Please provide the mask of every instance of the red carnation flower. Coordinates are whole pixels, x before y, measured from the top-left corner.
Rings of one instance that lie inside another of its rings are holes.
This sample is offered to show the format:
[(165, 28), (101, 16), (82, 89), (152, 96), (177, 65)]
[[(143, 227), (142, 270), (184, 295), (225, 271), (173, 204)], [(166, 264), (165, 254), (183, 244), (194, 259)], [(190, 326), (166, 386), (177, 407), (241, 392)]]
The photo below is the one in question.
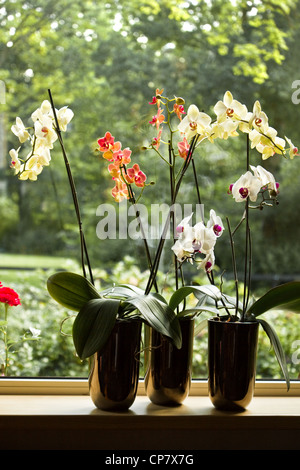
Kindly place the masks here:
[(1, 281), (0, 283), (0, 302), (5, 303), (11, 306), (16, 306), (21, 304), (20, 299), (17, 293), (12, 289), (8, 287), (3, 287)]

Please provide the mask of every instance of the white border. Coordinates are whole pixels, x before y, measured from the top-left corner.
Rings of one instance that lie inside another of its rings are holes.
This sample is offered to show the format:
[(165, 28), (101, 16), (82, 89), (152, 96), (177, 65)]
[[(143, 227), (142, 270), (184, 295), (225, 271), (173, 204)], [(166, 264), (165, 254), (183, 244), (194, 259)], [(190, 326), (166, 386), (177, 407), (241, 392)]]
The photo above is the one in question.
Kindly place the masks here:
[[(34, 378), (30, 379), (26, 378), (12, 378), (0, 377), (0, 395), (89, 395), (88, 384), (88, 379), (82, 379), (64, 378), (58, 379), (56, 378), (42, 379)], [(289, 392), (284, 381), (261, 381), (257, 380), (255, 388), (255, 396), (284, 396), (288, 397), (295, 396), (300, 396), (300, 381), (292, 381)], [(189, 396), (206, 396), (208, 392), (207, 380), (193, 380), (191, 386)], [(138, 388), (138, 395), (145, 395), (144, 381), (140, 380)]]

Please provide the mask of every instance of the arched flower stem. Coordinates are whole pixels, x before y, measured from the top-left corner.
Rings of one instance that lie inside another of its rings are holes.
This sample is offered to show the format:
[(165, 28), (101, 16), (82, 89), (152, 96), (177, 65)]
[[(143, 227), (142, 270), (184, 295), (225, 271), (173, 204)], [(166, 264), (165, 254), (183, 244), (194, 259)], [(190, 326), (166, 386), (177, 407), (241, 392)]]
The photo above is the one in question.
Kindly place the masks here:
[(82, 225), (82, 223), (79, 205), (76, 188), (71, 169), (64, 145), (58, 120), (52, 96), (50, 89), (49, 88), (48, 92), (51, 105), (55, 122), (55, 130), (61, 147), (66, 169), (71, 190), (74, 205), (76, 214), (79, 231), (81, 251), (81, 260), (83, 275), (86, 279), (87, 275), (85, 265), (85, 260), (87, 264), (91, 282), (94, 284), (93, 276), (90, 262), (84, 235)]

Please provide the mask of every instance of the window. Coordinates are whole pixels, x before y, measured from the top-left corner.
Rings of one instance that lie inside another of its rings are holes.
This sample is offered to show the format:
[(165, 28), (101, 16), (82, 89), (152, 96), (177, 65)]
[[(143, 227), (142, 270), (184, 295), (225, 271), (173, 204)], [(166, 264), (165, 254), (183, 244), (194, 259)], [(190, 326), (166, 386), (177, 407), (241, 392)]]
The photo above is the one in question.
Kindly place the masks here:
[[(257, 99), (261, 100), (270, 120), (282, 135), (287, 135), (297, 144), (297, 122), (299, 77), (295, 75), (294, 63), (297, 56), (298, 25), (282, 24), (280, 13), (270, 8), (270, 29), (264, 25), (264, 5), (253, 8), (248, 5), (244, 18), (249, 24), (249, 29), (239, 22), (241, 2), (224, 2), (215, 13), (208, 4), (201, 7), (193, 2), (154, 2), (151, 12), (146, 1), (141, 10), (123, 1), (80, 7), (61, 0), (47, 9), (41, 1), (33, 9), (29, 2), (7, 2), (0, 12), (5, 60), (1, 65), (0, 122), (0, 201), (1, 226), (0, 231), (0, 282), (17, 290), (23, 304), (9, 311), (9, 333), (14, 342), (25, 333), (30, 340), (17, 343), (10, 357), (9, 374), (13, 379), (1, 382), (1, 386), (14, 386), (18, 378), (34, 380), (39, 388), (42, 377), (50, 387), (49, 376), (63, 383), (63, 376), (76, 388), (86, 387), (88, 363), (82, 364), (75, 356), (70, 334), (72, 319), (65, 320), (69, 313), (50, 298), (46, 289), (47, 277), (59, 269), (81, 272), (77, 226), (63, 161), (58, 147), (51, 150), (51, 162), (38, 177), (37, 181), (19, 181), (10, 168), (9, 150), (18, 148), (17, 139), (10, 130), (18, 115), (31, 126), (30, 115), (48, 97), (47, 90), (51, 86), (57, 107), (69, 105), (75, 115), (64, 138), (81, 204), (83, 224), (97, 285), (104, 287), (113, 283), (134, 281), (143, 285), (147, 274), (142, 241), (105, 239), (100, 224), (105, 216), (98, 208), (105, 204), (113, 206), (119, 223), (125, 213), (111, 200), (111, 188), (107, 170), (95, 151), (97, 139), (109, 130), (126, 146), (130, 146), (156, 186), (144, 192), (145, 204), (151, 206), (154, 192), (161, 195), (161, 204), (167, 200), (165, 189), (168, 172), (161, 172), (160, 162), (141, 149), (149, 137), (151, 113), (148, 103), (157, 87), (165, 88), (168, 95), (183, 95), (187, 105), (194, 103), (208, 112), (227, 89), (249, 106)], [(253, 244), (253, 293), (261, 293), (264, 289), (299, 277), (299, 207), (299, 159), (281, 161), (278, 156), (266, 161), (267, 168), (278, 175), (280, 182), (279, 207), (252, 216), (256, 238)], [(244, 169), (240, 160), (241, 142), (227, 140), (214, 147), (204, 146), (198, 178), (204, 193), (205, 207), (213, 202), (220, 212), (232, 212), (225, 186)], [(298, 315), (273, 310), (267, 314), (280, 336), (285, 350), (292, 380), (299, 380), (300, 327)], [(282, 377), (268, 340), (262, 332), (258, 360), (258, 379), (280, 381)], [(198, 384), (206, 379), (206, 336), (204, 331), (195, 338), (194, 377)], [(217, 276), (233, 291), (230, 251), (220, 250), (217, 254)], [(169, 274), (169, 258), (167, 254), (162, 260), (160, 277), (164, 285), (171, 290), (173, 281)], [(185, 185), (184, 203), (190, 203), (195, 196), (193, 183)], [(198, 272), (187, 269), (187, 279), (203, 282)], [(283, 50), (275, 38), (286, 35), (288, 50)], [(260, 34), (267, 40), (268, 57), (260, 46)], [(230, 43), (225, 40), (224, 31), (230, 31)], [(293, 22), (293, 11), (286, 11)], [(40, 339), (33, 340), (38, 330)], [(269, 35), (269, 29), (279, 34)]]

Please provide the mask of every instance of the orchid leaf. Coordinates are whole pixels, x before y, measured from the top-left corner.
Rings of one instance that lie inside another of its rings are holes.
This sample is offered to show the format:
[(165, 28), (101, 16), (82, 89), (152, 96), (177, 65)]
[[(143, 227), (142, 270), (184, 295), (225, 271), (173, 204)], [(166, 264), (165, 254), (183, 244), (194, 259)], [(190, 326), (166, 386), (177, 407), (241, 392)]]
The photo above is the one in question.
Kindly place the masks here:
[(112, 298), (116, 298), (123, 299), (131, 297), (134, 295), (143, 295), (144, 291), (138, 287), (126, 284), (119, 284), (121, 285), (114, 286), (107, 289), (103, 291), (101, 291), (101, 294), (104, 298), (104, 296)]
[(115, 299), (91, 299), (81, 309), (75, 319), (73, 326), (73, 339), (75, 348), (78, 355), (82, 360), (93, 355), (97, 351), (101, 350), (107, 341), (115, 324), (120, 304), (120, 301)]
[(173, 310), (164, 302), (152, 294), (147, 295), (139, 295), (126, 300), (126, 304), (133, 306), (140, 312), (140, 314), (150, 326), (160, 333), (170, 338), (179, 350), (181, 347), (181, 330), (179, 321)]
[(261, 325), (269, 338), (271, 344), (274, 350), (275, 355), (276, 357), (285, 379), (287, 385), (287, 389), (289, 390), (290, 384), (290, 380), (285, 357), (279, 338), (277, 334), (271, 325), (264, 320), (260, 319), (258, 321)]
[(192, 316), (198, 314), (205, 313), (205, 312), (217, 315), (219, 314), (219, 309), (204, 305), (202, 306), (198, 306), (185, 309), (178, 314), (179, 317), (183, 317)]
[(194, 329), (194, 335), (195, 337), (201, 333), (207, 326), (207, 319), (205, 319), (203, 320), (196, 325)]
[(172, 294), (169, 305), (174, 311), (185, 298), (192, 293), (198, 298), (199, 295), (205, 295), (212, 299), (216, 301), (220, 300), (222, 295), (220, 291), (216, 286), (212, 285), (206, 285), (202, 286), (185, 286), (180, 288)]
[(294, 281), (276, 287), (270, 290), (260, 298), (254, 302), (248, 310), (247, 315), (251, 314), (256, 317), (269, 310), (278, 307), (283, 310), (288, 310), (295, 313), (300, 313), (300, 281)]
[(63, 306), (71, 310), (78, 311), (91, 299), (100, 298), (99, 294), (91, 282), (83, 276), (69, 272), (62, 272), (51, 275), (47, 282), (47, 286), (49, 293), (53, 299)]

